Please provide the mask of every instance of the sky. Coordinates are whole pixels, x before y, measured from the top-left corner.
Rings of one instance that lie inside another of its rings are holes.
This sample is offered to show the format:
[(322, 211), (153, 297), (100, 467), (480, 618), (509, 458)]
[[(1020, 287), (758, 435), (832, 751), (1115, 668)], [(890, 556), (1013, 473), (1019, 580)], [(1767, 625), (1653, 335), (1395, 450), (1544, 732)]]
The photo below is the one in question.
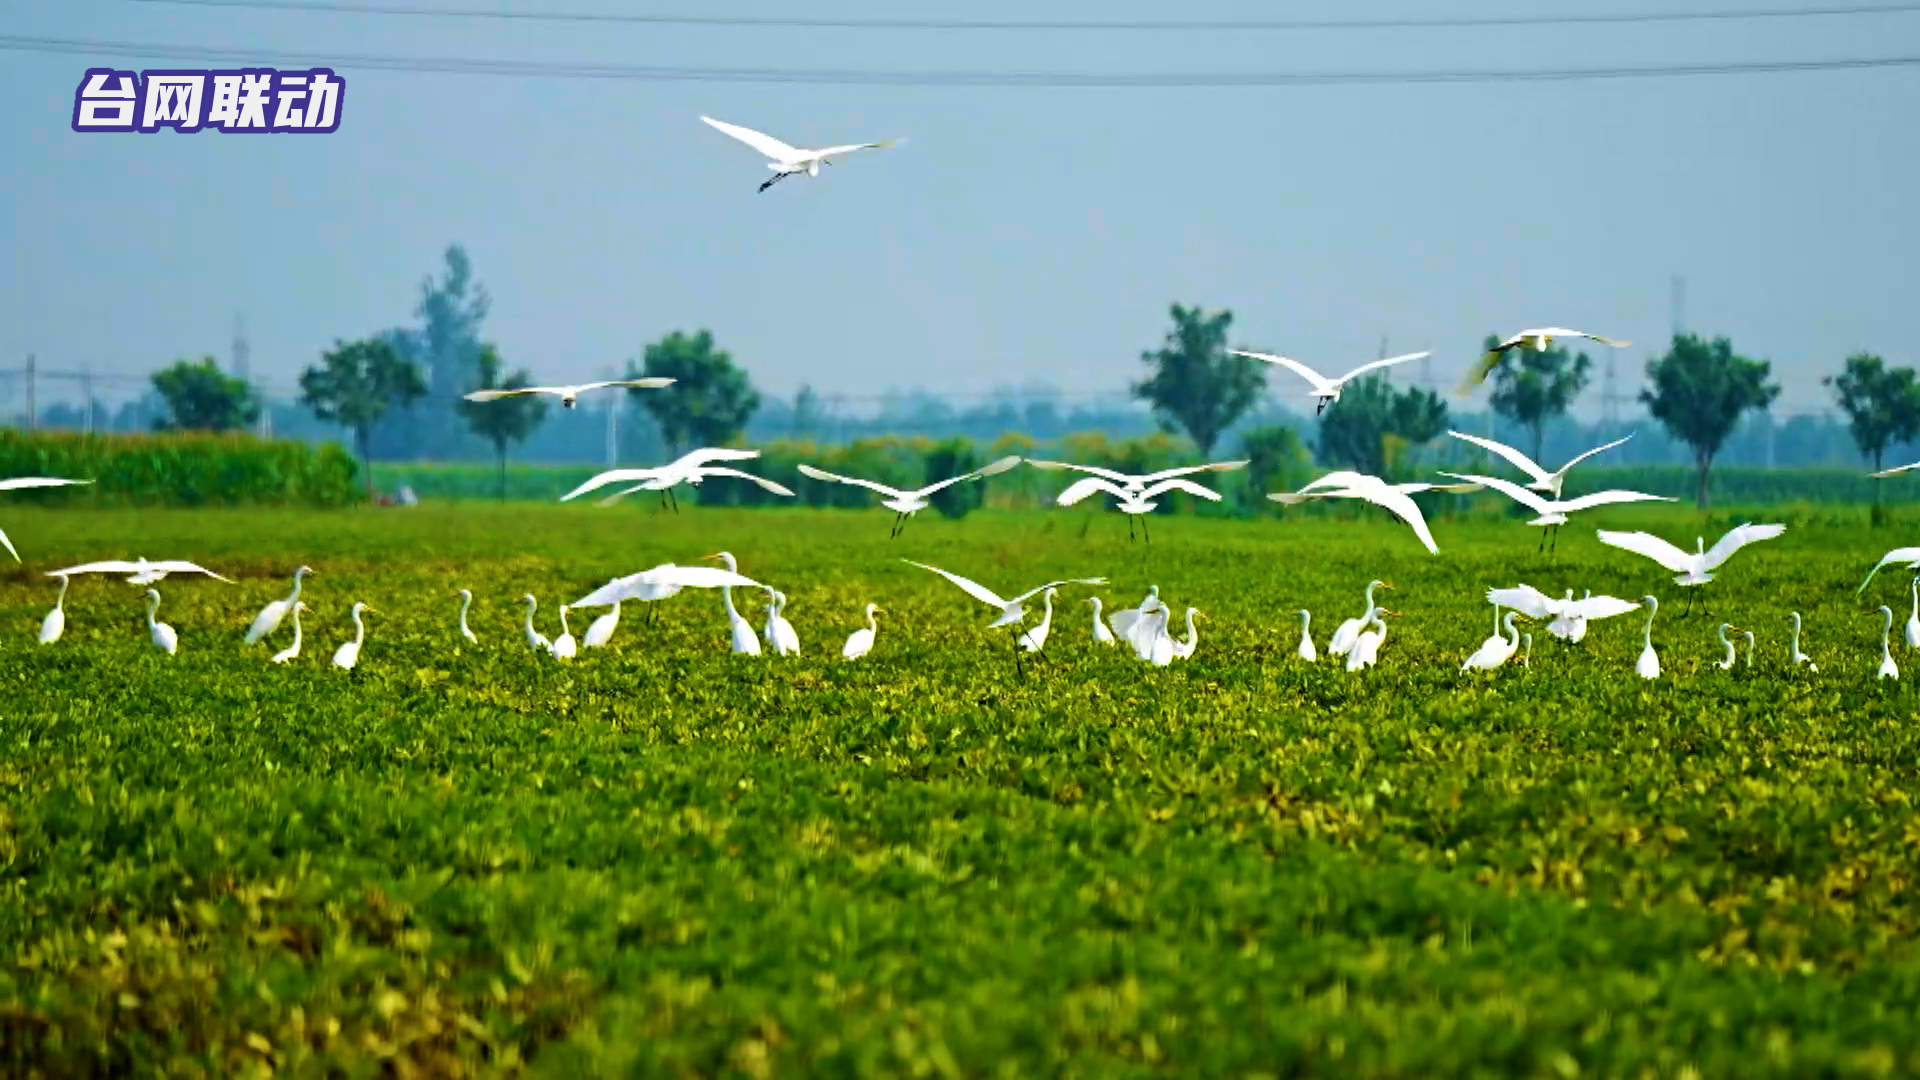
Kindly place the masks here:
[[(78, 134), (68, 124), (85, 68), (192, 67), (201, 61), (9, 50), (0, 67), (0, 156), (6, 163), (5, 266), (0, 268), (0, 366), (139, 374), (183, 356), (226, 356), (243, 314), (256, 376), (279, 395), (334, 342), (413, 322), (420, 283), (458, 241), (494, 301), (483, 335), (545, 382), (589, 380), (671, 331), (708, 328), (767, 394), (790, 396), (803, 384), (856, 399), (915, 387), (964, 398), (1041, 381), (1073, 394), (1123, 392), (1168, 328), (1170, 302), (1232, 310), (1234, 345), (1288, 354), (1332, 374), (1389, 351), (1432, 350), (1431, 377), (1450, 387), (1487, 333), (1556, 324), (1621, 337), (1619, 392), (1631, 395), (1672, 329), (1671, 280), (1686, 278), (1685, 325), (1775, 364), (1781, 416), (1831, 407), (1819, 380), (1860, 349), (1911, 365), (1920, 164), (1920, 67), (1536, 83), (1164, 88), (832, 86), (386, 72), (335, 62), (347, 88), (334, 135)], [(937, 31), (676, 27), (240, 9), (120, 0), (17, 0), (0, 35), (379, 56), (476, 57), (702, 68), (1127, 72), (1507, 70), (1920, 55), (1920, 13), (1685, 23), (1285, 32)], [(1278, 8), (1259, 3), (969, 3), (915, 6), (912, 15), (1026, 19), (1271, 18)], [(417, 0), (437, 8), (875, 17), (907, 13), (880, 1), (616, 4), (613, 0)], [(767, 172), (758, 154), (698, 122), (703, 113), (807, 146), (905, 136), (908, 143), (755, 193)], [(1287, 17), (1644, 12), (1647, 0), (1325, 3), (1286, 6)], [(1274, 369), (1273, 391), (1296, 396), (1299, 381)], [(1598, 376), (1578, 411), (1599, 409)]]

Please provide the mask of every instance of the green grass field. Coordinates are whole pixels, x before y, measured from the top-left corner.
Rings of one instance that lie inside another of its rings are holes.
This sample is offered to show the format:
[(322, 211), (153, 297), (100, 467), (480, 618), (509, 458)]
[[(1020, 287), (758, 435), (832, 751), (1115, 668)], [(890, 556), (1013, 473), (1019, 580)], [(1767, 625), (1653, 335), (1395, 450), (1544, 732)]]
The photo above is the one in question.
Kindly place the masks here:
[[(843, 1076), (1877, 1076), (1920, 1072), (1916, 654), (1897, 643), (1910, 595), (1899, 571), (1853, 596), (1868, 567), (1920, 530), (1801, 516), (1784, 537), (1743, 550), (1704, 591), (1713, 614), (1681, 618), (1682, 592), (1653, 564), (1596, 543), (1594, 524), (1712, 539), (1737, 519), (1673, 509), (1609, 513), (1567, 529), (1556, 558), (1535, 555), (1537, 532), (1510, 521), (1435, 521), (1439, 557), (1375, 515), (1257, 521), (1166, 519), (1132, 545), (1121, 517), (1073, 511), (918, 518), (893, 542), (885, 512), (472, 505), (322, 512), (7, 509), (1, 522), (29, 562), (0, 573), (0, 1071), (15, 1075), (169, 1074)], [(564, 665), (526, 649), (516, 597), (537, 593), (542, 631), (557, 635), (556, 606), (620, 574), (725, 549), (788, 597), (803, 657), (732, 657), (717, 593), (626, 607), (613, 647)], [(1653, 632), (1666, 675), (1640, 681), (1641, 612), (1597, 624), (1577, 647), (1533, 629), (1532, 666), (1463, 677), (1459, 663), (1492, 630), (1484, 589), (1518, 583), (1663, 601)], [(1091, 644), (1085, 595), (1131, 606), (1148, 588), (1206, 613), (1196, 656), (1161, 670)], [(176, 658), (147, 644), (143, 589), (97, 575), (73, 587), (63, 641), (33, 642), (56, 591), (42, 572), (72, 561), (190, 557), (241, 582), (167, 579), (159, 615), (181, 634)], [(1017, 675), (1006, 630), (986, 631), (992, 612), (900, 557), (929, 562), (1010, 593), (1055, 577), (1106, 575), (1109, 587), (1066, 589), (1044, 657)], [(1321, 646), (1376, 575), (1397, 586), (1379, 667), (1356, 674), (1292, 658), (1305, 606)], [(305, 653), (286, 669), (266, 662), (291, 630), (248, 650), (241, 633), (307, 562)], [(1716, 670), (1718, 621), (1753, 627), (1761, 643), (1752, 669)], [(356, 599), (377, 607), (357, 671), (330, 668)], [(868, 600), (885, 607), (874, 654), (854, 664), (837, 656)], [(1878, 682), (1880, 602), (1893, 605), (1900, 683)], [(1787, 669), (1787, 611), (1801, 611), (1818, 676)], [(457, 645), (455, 589), (472, 588), (478, 648)]]

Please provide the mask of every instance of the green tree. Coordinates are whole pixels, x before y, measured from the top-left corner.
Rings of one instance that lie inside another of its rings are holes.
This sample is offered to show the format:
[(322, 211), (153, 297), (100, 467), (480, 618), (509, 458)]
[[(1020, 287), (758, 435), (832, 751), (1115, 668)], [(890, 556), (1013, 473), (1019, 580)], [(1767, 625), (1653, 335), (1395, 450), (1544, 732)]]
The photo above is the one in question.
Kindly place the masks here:
[(1397, 463), (1401, 447), (1427, 443), (1448, 429), (1448, 408), (1435, 392), (1411, 387), (1397, 393), (1384, 375), (1371, 375), (1345, 385), (1340, 398), (1321, 415), (1318, 452), (1323, 462), (1348, 466), (1365, 473), (1386, 478), (1388, 469)]
[(1264, 498), (1270, 492), (1291, 489), (1307, 479), (1306, 474), (1311, 468), (1311, 458), (1303, 441), (1293, 428), (1283, 425), (1270, 425), (1249, 430), (1243, 437), (1242, 454), (1248, 461), (1240, 502), (1244, 509), (1260, 509), (1273, 505)]
[[(984, 464), (977, 455), (972, 441), (964, 438), (954, 438), (935, 445), (927, 452), (923, 484), (929, 485), (976, 470)], [(983, 479), (949, 485), (928, 497), (932, 507), (945, 518), (958, 519), (982, 505), (985, 491)]]
[[(1521, 348), (1506, 350), (1492, 369), (1493, 390), (1489, 401), (1496, 412), (1529, 431), (1531, 438), (1531, 456), (1538, 462), (1547, 421), (1564, 414), (1588, 382), (1592, 361), (1585, 351), (1574, 355), (1561, 346), (1551, 346), (1543, 351)], [(1483, 348), (1492, 351), (1499, 343), (1499, 337), (1488, 335)]]
[(307, 367), (300, 375), (302, 400), (321, 421), (335, 423), (352, 430), (366, 473), (366, 489), (370, 499), (373, 494), (370, 441), (372, 428), (391, 406), (410, 404), (428, 391), (418, 366), (401, 355), (389, 339), (375, 338), (348, 343), (336, 340), (336, 347), (323, 355), (321, 365)]
[(247, 381), (223, 373), (212, 357), (206, 357), (197, 363), (183, 360), (152, 374), (152, 383), (166, 405), (167, 415), (153, 422), (154, 429), (162, 431), (202, 431), (225, 432), (243, 428), (257, 421), (262, 406)]
[(1252, 406), (1265, 387), (1265, 367), (1258, 361), (1231, 356), (1227, 351), (1227, 335), (1233, 316), (1225, 310), (1209, 315), (1199, 307), (1188, 308), (1176, 303), (1171, 306), (1173, 326), (1161, 348), (1142, 353), (1142, 360), (1153, 370), (1149, 378), (1131, 387), (1134, 396), (1151, 404), (1164, 430), (1184, 429), (1204, 456), (1209, 454), (1221, 434)]
[[(1840, 375), (1823, 378), (1823, 384), (1834, 387), (1839, 404), (1848, 417), (1850, 433), (1862, 456), (1871, 460), (1875, 473), (1882, 470), (1884, 453), (1891, 444), (1909, 442), (1920, 434), (1920, 385), (1912, 368), (1888, 368), (1881, 357), (1861, 352), (1848, 358)], [(1879, 483), (1876, 479), (1875, 504), (1879, 504)]]
[(1779, 385), (1767, 383), (1771, 364), (1735, 354), (1726, 336), (1710, 340), (1691, 334), (1676, 335), (1667, 354), (1648, 363), (1647, 372), (1649, 385), (1638, 397), (1673, 436), (1693, 449), (1698, 474), (1697, 505), (1704, 510), (1709, 504), (1709, 478), (1713, 460), (1745, 411), (1767, 408), (1780, 391)]
[(668, 446), (677, 453), (701, 446), (722, 446), (736, 439), (761, 401), (745, 371), (737, 367), (727, 352), (715, 350), (710, 332), (703, 330), (690, 336), (677, 331), (646, 347), (640, 367), (629, 362), (627, 377), (671, 377), (678, 381), (668, 390), (629, 391), (655, 419)]
[[(545, 419), (549, 407), (539, 394), (526, 394), (479, 402), (457, 399), (454, 406), (475, 434), (491, 443), (495, 451), (498, 466), (499, 500), (505, 501), (507, 451), (509, 444), (525, 441)], [(477, 358), (477, 382), (468, 390), (491, 389), (521, 389), (532, 385), (530, 373), (523, 368), (502, 380), (501, 372), (504, 365), (495, 347), (489, 343), (480, 348)]]

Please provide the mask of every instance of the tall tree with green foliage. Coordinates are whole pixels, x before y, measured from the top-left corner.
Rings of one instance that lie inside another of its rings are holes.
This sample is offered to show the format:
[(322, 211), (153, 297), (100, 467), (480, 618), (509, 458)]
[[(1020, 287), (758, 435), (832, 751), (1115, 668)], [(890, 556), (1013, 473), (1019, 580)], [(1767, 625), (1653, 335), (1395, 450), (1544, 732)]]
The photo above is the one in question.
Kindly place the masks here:
[(1648, 387), (1638, 397), (1675, 438), (1692, 448), (1698, 472), (1697, 505), (1704, 510), (1709, 504), (1709, 479), (1713, 460), (1745, 412), (1766, 409), (1780, 392), (1778, 384), (1769, 384), (1770, 363), (1737, 355), (1726, 336), (1709, 340), (1694, 334), (1676, 334), (1667, 353), (1647, 364)]
[(1227, 337), (1233, 315), (1225, 310), (1209, 315), (1198, 306), (1188, 308), (1176, 303), (1170, 307), (1173, 326), (1161, 348), (1142, 353), (1142, 359), (1152, 370), (1152, 375), (1132, 387), (1133, 396), (1150, 404), (1164, 430), (1184, 429), (1205, 457), (1221, 435), (1257, 401), (1267, 382), (1263, 363), (1229, 355)]
[[(1850, 433), (1862, 456), (1871, 460), (1875, 473), (1882, 470), (1884, 453), (1891, 444), (1910, 442), (1920, 433), (1920, 385), (1912, 368), (1889, 368), (1881, 357), (1866, 352), (1848, 357), (1840, 375), (1823, 378), (1823, 384), (1834, 387), (1839, 405), (1847, 415)], [(1879, 483), (1876, 479), (1875, 504), (1879, 503)]]
[[(1585, 352), (1574, 354), (1555, 344), (1542, 352), (1524, 348), (1511, 349), (1501, 354), (1490, 375), (1493, 385), (1490, 403), (1495, 412), (1527, 430), (1531, 437), (1530, 454), (1535, 461), (1539, 461), (1546, 422), (1564, 414), (1588, 383), (1592, 360)], [(1501, 338), (1489, 334), (1483, 348), (1490, 351), (1498, 346)]]
[(1410, 387), (1397, 393), (1385, 375), (1371, 375), (1345, 385), (1340, 398), (1321, 415), (1318, 452), (1323, 462), (1351, 467), (1359, 471), (1385, 478), (1390, 467), (1396, 464), (1401, 448), (1420, 445), (1440, 436), (1448, 427), (1448, 408), (1435, 392)]
[(307, 367), (299, 376), (303, 402), (324, 422), (336, 423), (351, 430), (366, 473), (366, 489), (370, 500), (373, 495), (370, 434), (375, 424), (395, 405), (404, 406), (427, 394), (427, 385), (417, 365), (401, 355), (391, 342), (380, 337), (347, 343), (336, 340), (336, 348), (324, 354), (320, 365)]
[(654, 418), (667, 445), (678, 454), (700, 446), (722, 446), (737, 439), (761, 401), (745, 371), (735, 365), (729, 353), (715, 349), (711, 333), (703, 329), (692, 336), (676, 331), (646, 348), (639, 367), (629, 362), (627, 377), (671, 377), (677, 382), (666, 390), (629, 391)]
[[(548, 406), (539, 394), (526, 394), (485, 401), (456, 400), (455, 406), (471, 430), (493, 446), (498, 466), (499, 500), (505, 501), (507, 482), (506, 464), (508, 447), (529, 437), (546, 418)], [(504, 365), (494, 345), (487, 343), (478, 352), (476, 382), (466, 390), (497, 389), (512, 390), (533, 386), (529, 371), (521, 369), (502, 380), (501, 373)]]
[(210, 355), (197, 362), (183, 360), (152, 374), (152, 384), (166, 404), (166, 415), (152, 423), (156, 430), (225, 432), (241, 429), (257, 421), (262, 405), (246, 380), (223, 373)]
[(460, 453), (466, 436), (456, 405), (463, 388), (472, 385), (477, 372), (481, 324), (490, 309), (490, 299), (485, 288), (474, 279), (472, 262), (462, 245), (455, 243), (445, 249), (443, 270), (437, 278), (429, 273), (420, 283), (415, 315), (420, 320), (418, 326), (395, 328), (378, 335), (406, 359), (419, 366), (428, 388), (417, 405), (411, 403), (395, 411), (371, 434), (371, 444), (382, 457), (454, 456)]
[(1308, 479), (1312, 460), (1303, 441), (1293, 428), (1282, 425), (1269, 425), (1250, 430), (1243, 435), (1241, 455), (1248, 460), (1240, 502), (1243, 509), (1255, 510), (1273, 506), (1264, 496), (1274, 491), (1289, 490)]
[[(935, 445), (926, 454), (923, 484), (930, 485), (974, 471), (984, 464), (979, 458), (972, 441), (964, 438), (953, 438)], [(960, 519), (984, 502), (985, 486), (983, 481), (975, 480), (947, 486), (927, 497), (933, 508), (944, 518)]]

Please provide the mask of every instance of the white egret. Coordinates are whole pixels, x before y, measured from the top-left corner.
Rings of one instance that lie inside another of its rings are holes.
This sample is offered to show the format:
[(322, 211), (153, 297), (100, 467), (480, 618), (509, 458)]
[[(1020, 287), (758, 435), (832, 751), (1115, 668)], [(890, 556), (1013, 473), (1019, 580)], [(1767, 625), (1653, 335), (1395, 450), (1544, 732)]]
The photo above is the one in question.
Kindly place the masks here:
[(1542, 548), (1546, 547), (1547, 531), (1552, 532), (1556, 548), (1559, 529), (1568, 519), (1569, 514), (1598, 506), (1647, 501), (1677, 501), (1673, 498), (1622, 490), (1612, 490), (1593, 493), (1569, 500), (1548, 499), (1506, 480), (1485, 476), (1442, 472), (1441, 475), (1491, 488), (1532, 510), (1537, 516), (1526, 524), (1549, 528), (1542, 533)]
[(1365, 625), (1374, 617), (1377, 610), (1373, 595), (1376, 588), (1392, 590), (1392, 585), (1375, 579), (1369, 583), (1366, 590), (1367, 608), (1360, 617), (1348, 620), (1339, 625), (1329, 641), (1327, 649), (1329, 656), (1347, 656)]
[(1037, 653), (1042, 649), (1050, 631), (1051, 618), (1053, 613), (1053, 600), (1057, 592), (1056, 588), (1048, 587), (1043, 594), (1043, 616), (1041, 621), (1035, 626), (1019, 633), (1016, 638), (1019, 646), (1029, 652)]
[(1157, 508), (1157, 503), (1150, 501), (1153, 497), (1175, 489), (1216, 503), (1222, 498), (1219, 494), (1199, 484), (1180, 478), (1172, 478), (1161, 481), (1141, 491), (1130, 491), (1098, 477), (1091, 477), (1076, 482), (1063, 491), (1056, 500), (1058, 505), (1065, 506), (1073, 505), (1095, 492), (1102, 492), (1119, 498), (1116, 510), (1128, 516), (1130, 540), (1133, 538), (1133, 522), (1138, 518), (1143, 536), (1150, 542), (1145, 516)]
[(1535, 620), (1551, 619), (1547, 629), (1555, 637), (1577, 643), (1584, 638), (1588, 621), (1613, 617), (1636, 609), (1641, 605), (1608, 596), (1594, 597), (1589, 589), (1585, 598), (1577, 601), (1572, 598), (1572, 590), (1568, 588), (1564, 599), (1557, 600), (1546, 596), (1529, 585), (1522, 584), (1512, 588), (1489, 589), (1485, 597), (1496, 606), (1515, 609)]
[(834, 158), (860, 150), (890, 148), (904, 144), (905, 139), (891, 139), (865, 143), (832, 146), (820, 149), (796, 148), (763, 133), (702, 115), (700, 119), (717, 130), (749, 146), (771, 160), (768, 165), (775, 175), (759, 186), (758, 191), (762, 192), (787, 176), (802, 173), (818, 177), (820, 165), (831, 165)]
[(873, 647), (877, 631), (877, 625), (874, 619), (875, 613), (886, 613), (872, 602), (865, 607), (865, 615), (868, 625), (853, 632), (844, 644), (842, 654), (844, 658), (849, 660), (856, 659), (869, 653)]
[(1043, 584), (1009, 599), (1004, 599), (985, 587), (971, 580), (932, 566), (902, 559), (906, 563), (935, 573), (945, 578), (982, 603), (1000, 610), (1000, 616), (987, 626), (991, 628), (1018, 622), (1025, 614), (1024, 601), (1051, 588), (1072, 584), (1102, 585), (1107, 583), (1105, 578), (1056, 580)]
[(1318, 400), (1316, 415), (1330, 404), (1339, 401), (1344, 385), (1367, 372), (1429, 356), (1430, 352), (1424, 351), (1374, 360), (1351, 370), (1337, 378), (1329, 379), (1303, 363), (1284, 356), (1235, 349), (1227, 351), (1234, 355), (1257, 360), (1286, 368), (1308, 381), (1312, 386), (1309, 396)]
[(1753, 655), (1755, 644), (1755, 637), (1751, 630), (1744, 630), (1743, 635), (1746, 641), (1745, 664), (1747, 668), (1752, 668)]
[(285, 663), (298, 657), (301, 649), (302, 637), (300, 614), (308, 608), (303, 601), (295, 601), (290, 611), (294, 634), (292, 644), (271, 657), (273, 663)]
[(545, 650), (550, 652), (552, 646), (550, 641), (534, 627), (533, 616), (537, 607), (537, 602), (533, 594), (526, 594), (523, 598), (528, 605), (526, 614), (525, 633), (529, 647), (537, 651)]
[[(1377, 479), (1351, 470), (1335, 470), (1303, 486), (1295, 492), (1269, 493), (1267, 499), (1285, 505), (1295, 505), (1317, 498), (1343, 497), (1343, 493), (1352, 488), (1355, 484)], [(1406, 495), (1432, 491), (1455, 493), (1465, 493), (1480, 490), (1482, 486), (1476, 483), (1440, 484), (1429, 482), (1404, 482), (1384, 485), (1391, 490)]]
[(789, 621), (785, 619), (783, 614), (787, 599), (784, 593), (768, 588), (769, 600), (766, 610), (768, 619), (764, 632), (768, 643), (776, 655), (800, 655), (800, 645), (797, 634)]
[(1323, 477), (1297, 492), (1268, 494), (1270, 500), (1287, 504), (1297, 503), (1304, 498), (1345, 498), (1360, 499), (1383, 507), (1406, 522), (1430, 553), (1437, 554), (1437, 548), (1420, 509), (1410, 496), (1417, 491), (1438, 488), (1438, 485), (1393, 485), (1375, 476), (1349, 471), (1339, 471)]
[[(1664, 540), (1644, 532), (1612, 532), (1597, 529), (1597, 536), (1603, 543), (1641, 555), (1676, 573), (1675, 583), (1684, 587), (1701, 585), (1714, 579), (1713, 571), (1745, 545), (1776, 537), (1786, 530), (1785, 524), (1743, 524), (1730, 530), (1720, 538), (1712, 549), (1705, 549), (1703, 538), (1696, 538), (1697, 550), (1693, 553), (1687, 553)], [(1689, 607), (1693, 595), (1689, 592)]]
[(640, 482), (600, 501), (603, 506), (638, 491), (659, 491), (677, 510), (677, 503), (670, 489), (683, 483), (697, 487), (707, 477), (724, 476), (747, 479), (777, 494), (792, 497), (793, 492), (774, 482), (734, 469), (709, 465), (715, 461), (740, 461), (759, 457), (759, 451), (733, 448), (699, 448), (659, 467), (615, 469), (601, 472), (563, 496), (560, 501), (564, 502), (611, 484)]
[(1910, 570), (1920, 570), (1920, 547), (1907, 547), (1890, 550), (1871, 571), (1860, 587), (1856, 591), (1857, 595), (1863, 591), (1880, 569), (1890, 564), (1903, 563), (1907, 564), (1906, 568)]
[(1189, 605), (1186, 615), (1186, 639), (1182, 641), (1176, 640), (1172, 642), (1172, 654), (1175, 659), (1186, 659), (1192, 656), (1197, 645), (1197, 630), (1195, 624), (1195, 618), (1204, 618), (1204, 614)]
[(1474, 386), (1479, 385), (1499, 362), (1506, 352), (1515, 348), (1525, 348), (1545, 352), (1556, 338), (1582, 338), (1619, 348), (1628, 347), (1632, 342), (1625, 340), (1616, 340), (1599, 335), (1565, 328), (1550, 327), (1522, 330), (1489, 349), (1468, 372), (1459, 390), (1460, 396), (1466, 396)]
[(335, 666), (345, 670), (352, 670), (356, 665), (365, 634), (365, 628), (362, 618), (362, 612), (376, 612), (370, 606), (356, 601), (351, 610), (351, 615), (356, 628), (356, 634), (353, 640), (341, 645), (333, 655), (332, 662)]
[[(676, 595), (684, 588), (718, 588), (729, 585), (742, 588), (768, 588), (736, 572), (715, 567), (683, 566), (667, 563), (635, 574), (613, 580), (571, 604), (572, 609), (611, 605), (624, 600), (635, 600), (651, 603)], [(649, 607), (649, 622), (653, 617), (653, 609)]]
[[(731, 584), (721, 584), (724, 609), (729, 621), (732, 653), (758, 656), (761, 652), (761, 643), (749, 623), (737, 613), (731, 601)], [(736, 559), (728, 552), (723, 551), (703, 558), (724, 562), (728, 572), (738, 574)]]
[(155, 614), (161, 598), (155, 589), (147, 589), (149, 599), (147, 615), (151, 641), (155, 646), (164, 650), (170, 655), (176, 654), (178, 637), (174, 628), (167, 624), (155, 622)]
[(1093, 633), (1093, 640), (1096, 644), (1111, 645), (1115, 644), (1116, 640), (1115, 636), (1108, 627), (1102, 616), (1102, 603), (1099, 597), (1089, 597), (1086, 602), (1092, 605)]
[(1810, 672), (1817, 672), (1817, 667), (1810, 658), (1800, 650), (1801, 622), (1801, 616), (1797, 611), (1789, 613), (1793, 628), (1790, 650), (1790, 662), (1795, 668), (1804, 663)]
[(1519, 648), (1520, 641), (1519, 632), (1513, 625), (1514, 619), (1526, 617), (1516, 611), (1508, 610), (1503, 623), (1504, 628), (1510, 639), (1497, 633), (1483, 642), (1481, 646), (1467, 658), (1460, 670), (1464, 672), (1470, 670), (1491, 670), (1504, 664), (1511, 659)]
[[(1250, 459), (1217, 462), (1194, 466), (1177, 467), (1141, 475), (1127, 474), (1101, 467), (1039, 459), (1028, 459), (1028, 465), (1041, 470), (1069, 470), (1087, 473), (1090, 477), (1106, 481), (1115, 486), (1103, 489), (1117, 495), (1127, 494), (1143, 495), (1148, 488), (1169, 479), (1202, 473), (1231, 471), (1247, 467)], [(1068, 492), (1076, 492), (1085, 481), (1080, 481), (1063, 492), (1058, 501), (1059, 505), (1070, 505), (1092, 492), (1091, 488), (1078, 492), (1071, 500), (1066, 497)]]
[(1371, 666), (1376, 662), (1379, 649), (1383, 645), (1387, 627), (1382, 616), (1399, 614), (1382, 607), (1374, 612), (1371, 623), (1379, 629), (1360, 632), (1346, 658), (1346, 670), (1352, 671)]
[(1646, 596), (1642, 599), (1648, 610), (1643, 650), (1636, 662), (1636, 673), (1646, 679), (1654, 679), (1660, 675), (1660, 666), (1657, 654), (1651, 642), (1651, 629), (1658, 605), (1657, 599), (1651, 596)]
[[(60, 478), (32, 477), (18, 477), (0, 481), (0, 491), (18, 490), (72, 485), (91, 484), (93, 480), (75, 480)], [(4, 546), (17, 562), (21, 561), (16, 549), (4, 531), (0, 531), (0, 544)]]
[(477, 644), (477, 637), (470, 629), (467, 622), (467, 613), (472, 601), (472, 591), (462, 588), (457, 594), (463, 599), (459, 611), (459, 631), (464, 638), (471, 643)]
[(1726, 650), (1725, 657), (1716, 666), (1723, 670), (1731, 669), (1735, 664), (1737, 656), (1736, 648), (1727, 637), (1728, 631), (1740, 629), (1723, 622), (1719, 626), (1716, 632), (1716, 638)]
[(672, 385), (676, 379), (663, 377), (648, 377), (595, 382), (584, 384), (544, 387), (538, 386), (476, 390), (464, 395), (465, 401), (486, 402), (514, 396), (537, 394), (557, 396), (564, 409), (575, 409), (578, 395), (589, 390), (616, 387), (650, 389)]
[(1895, 467), (1869, 474), (1870, 478), (1884, 478), (1907, 472), (1920, 467), (1920, 462)]
[(809, 478), (867, 488), (886, 496), (881, 504), (896, 513), (890, 538), (897, 537), (903, 529), (907, 519), (919, 511), (931, 505), (930, 496), (951, 485), (1001, 474), (1019, 465), (1023, 459), (1017, 455), (1010, 455), (997, 460), (979, 469), (913, 490), (898, 489), (872, 481), (830, 473), (807, 464), (798, 465), (798, 471)]
[(1311, 663), (1317, 661), (1318, 653), (1310, 633), (1310, 626), (1311, 614), (1309, 610), (1303, 609), (1298, 612), (1302, 619), (1302, 636), (1296, 651), (1298, 657)]
[(577, 643), (567, 624), (567, 617), (570, 610), (569, 605), (563, 604), (559, 606), (559, 617), (563, 632), (559, 638), (553, 640), (550, 647), (551, 654), (558, 659), (569, 660), (575, 658), (577, 651)]
[(1448, 435), (1481, 447), (1503, 458), (1529, 475), (1530, 481), (1526, 486), (1530, 489), (1547, 493), (1557, 500), (1561, 496), (1563, 482), (1568, 471), (1583, 460), (1620, 445), (1632, 438), (1631, 434), (1618, 440), (1587, 451), (1568, 461), (1557, 470), (1549, 472), (1519, 450), (1491, 439), (1449, 430)]
[(302, 565), (294, 573), (293, 589), (287, 598), (269, 603), (259, 612), (245, 636), (245, 643), (251, 645), (274, 633), (294, 603), (298, 601), (303, 576), (313, 573), (310, 567)]
[(1149, 611), (1132, 625), (1128, 640), (1139, 658), (1156, 666), (1168, 666), (1175, 655), (1175, 642), (1167, 632), (1170, 610), (1163, 605)]
[(1107, 620), (1117, 636), (1127, 641), (1145, 659), (1146, 649), (1142, 643), (1151, 640), (1138, 635), (1144, 617), (1165, 608), (1159, 598), (1158, 585), (1151, 585), (1148, 596), (1135, 608), (1119, 609), (1108, 615)]
[(1909, 649), (1920, 647), (1920, 577), (1915, 577), (1912, 582), (1911, 586), (1913, 593), (1913, 606), (1912, 613), (1905, 627), (1905, 640)]
[(158, 582), (173, 573), (200, 573), (228, 583), (233, 581), (191, 562), (178, 560), (154, 562), (141, 558), (133, 561), (112, 560), (83, 564), (50, 572), (46, 576), (55, 576), (94, 573), (131, 574), (126, 580), (129, 584), (148, 585)]
[(609, 612), (594, 619), (590, 624), (581, 641), (582, 646), (586, 648), (598, 648), (607, 646), (618, 623), (621, 601), (616, 600)]
[(1878, 678), (1899, 678), (1899, 672), (1890, 651), (1890, 633), (1894, 617), (1890, 607), (1883, 605), (1877, 610), (1885, 616), (1885, 624), (1883, 628), (1883, 658), (1878, 670)]
[(38, 637), (38, 644), (49, 644), (57, 641), (63, 633), (65, 621), (63, 606), (65, 596), (70, 584), (70, 577), (61, 574), (60, 592), (54, 608), (45, 616)]
[(1520, 663), (1523, 667), (1530, 668), (1531, 637), (1530, 633), (1522, 635), (1522, 640), (1524, 651)]

